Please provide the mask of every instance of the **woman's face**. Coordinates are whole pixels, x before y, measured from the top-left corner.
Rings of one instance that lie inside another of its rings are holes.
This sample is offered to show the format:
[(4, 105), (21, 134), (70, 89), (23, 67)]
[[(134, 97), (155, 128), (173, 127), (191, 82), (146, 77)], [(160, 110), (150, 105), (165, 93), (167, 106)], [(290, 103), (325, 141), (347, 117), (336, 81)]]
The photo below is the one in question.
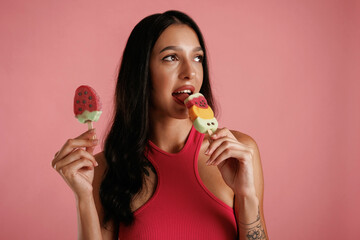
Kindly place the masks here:
[[(188, 117), (187, 109), (183, 102), (191, 93), (199, 92), (203, 79), (203, 72), (202, 61), (204, 53), (201, 47), (197, 36), (194, 30), (188, 26), (183, 24), (174, 24), (165, 29), (156, 42), (151, 54), (150, 63), (150, 71), (152, 84), (151, 97), (151, 112), (160, 117), (165, 116), (183, 119)], [(185, 90), (185, 94), (179, 92)]]

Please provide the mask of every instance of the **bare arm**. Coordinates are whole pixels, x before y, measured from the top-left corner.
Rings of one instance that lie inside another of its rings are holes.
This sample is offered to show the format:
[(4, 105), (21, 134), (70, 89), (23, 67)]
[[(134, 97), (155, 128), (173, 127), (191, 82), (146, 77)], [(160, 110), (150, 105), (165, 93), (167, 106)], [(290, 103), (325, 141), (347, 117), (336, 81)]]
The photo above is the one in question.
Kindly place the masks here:
[(248, 135), (235, 131), (231, 131), (226, 128), (219, 128), (211, 137), (212, 141), (209, 146), (205, 154), (210, 155), (206, 165), (213, 165), (217, 166), (225, 182), (233, 191), (235, 196), (234, 205), (235, 215), (238, 227), (239, 240), (254, 239), (268, 239), (266, 229), (263, 213), (263, 175), (259, 151), (256, 142)]
[(104, 214), (99, 195), (100, 187), (106, 167), (106, 161), (104, 156), (102, 152), (94, 156), (99, 165), (95, 169), (94, 175), (94, 179), (92, 184), (93, 188), (93, 194), (87, 198), (77, 199), (78, 225), (78, 240), (89, 240), (93, 239), (106, 240), (113, 240), (114, 229), (112, 221), (105, 226), (101, 224)]
[(106, 238), (103, 238), (101, 232), (99, 219), (94, 200), (92, 196), (87, 197), (89, 198), (77, 199), (76, 202), (77, 209), (78, 231), (78, 239), (81, 240), (93, 240), (91, 239), (102, 240)]
[(53, 168), (58, 172), (73, 191), (75, 195), (76, 200), (78, 227), (78, 239), (83, 240), (93, 239), (100, 240), (112, 240), (113, 231), (110, 222), (107, 226), (109, 230), (102, 226), (101, 221), (103, 213), (99, 195), (99, 190), (103, 175), (106, 161), (102, 158), (101, 159), (102, 154), (98, 154), (97, 156), (93, 157), (93, 151), (97, 143), (96, 139), (92, 139), (95, 135), (95, 131), (91, 130), (84, 133), (76, 138), (67, 140), (61, 149), (61, 150), (56, 153), (52, 163)]
[(240, 137), (237, 133), (236, 138), (244, 142), (250, 146), (254, 149), (253, 160), (254, 179), (255, 187), (255, 192), (246, 196), (235, 196), (235, 202), (234, 202), (239, 234), (239, 240), (260, 239), (268, 239), (267, 229), (266, 228), (263, 210), (263, 198), (264, 186), (263, 175), (259, 151), (256, 143), (250, 136), (244, 135)]
[(260, 211), (260, 207), (258, 198), (249, 196), (250, 197), (236, 198), (235, 196), (235, 209), (239, 235), (239, 240), (243, 240), (258, 239), (264, 240), (268, 239), (265, 224), (264, 219)]
[(100, 187), (103, 180), (105, 171), (106, 171), (107, 165), (105, 157), (102, 151), (94, 156), (96, 160), (99, 164), (95, 171), (93, 185), (93, 197), (98, 215), (98, 217), (100, 224), (103, 240), (113, 240), (114, 238), (114, 225), (112, 221), (109, 221), (104, 227), (102, 220), (104, 216), (104, 211), (101, 203), (100, 196)]

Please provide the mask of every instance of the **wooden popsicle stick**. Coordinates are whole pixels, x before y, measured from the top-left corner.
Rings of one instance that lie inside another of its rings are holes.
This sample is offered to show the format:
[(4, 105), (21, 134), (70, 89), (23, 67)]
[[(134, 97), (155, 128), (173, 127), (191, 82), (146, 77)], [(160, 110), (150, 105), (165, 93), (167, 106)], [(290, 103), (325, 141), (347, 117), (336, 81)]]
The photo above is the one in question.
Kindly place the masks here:
[[(88, 130), (89, 130), (93, 129), (93, 122), (89, 120), (85, 122), (88, 124)], [(95, 134), (92, 138), (92, 139), (96, 139), (96, 135)]]
[(211, 138), (211, 136), (213, 133), (209, 128), (207, 131), (209, 135), (209, 142), (212, 143), (213, 141)]
[(89, 121), (86, 121), (88, 125), (88, 130), (94, 129), (93, 128), (93, 126), (92, 121), (88, 120)]

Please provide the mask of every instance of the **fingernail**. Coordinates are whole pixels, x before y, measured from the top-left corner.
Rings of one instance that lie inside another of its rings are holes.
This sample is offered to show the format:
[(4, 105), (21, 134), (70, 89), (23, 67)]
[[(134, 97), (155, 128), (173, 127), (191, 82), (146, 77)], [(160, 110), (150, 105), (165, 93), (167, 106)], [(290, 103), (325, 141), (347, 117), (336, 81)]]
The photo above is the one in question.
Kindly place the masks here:
[(95, 166), (98, 166), (98, 164), (95, 160)]
[(209, 149), (208, 148), (205, 152), (205, 154), (208, 154), (209, 153)]
[(214, 134), (213, 133), (212, 138), (216, 138), (217, 136), (218, 135)]

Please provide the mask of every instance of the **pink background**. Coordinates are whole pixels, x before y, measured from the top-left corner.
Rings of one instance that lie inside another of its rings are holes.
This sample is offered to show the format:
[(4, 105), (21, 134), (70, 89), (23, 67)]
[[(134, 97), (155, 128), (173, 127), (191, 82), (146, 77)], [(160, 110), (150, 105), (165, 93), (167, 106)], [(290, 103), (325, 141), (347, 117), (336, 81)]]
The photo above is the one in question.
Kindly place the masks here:
[(318, 1), (214, 1), (155, 1), (135, 0), (126, 2), (111, 0), (106, 1), (2, 0), (0, 4), (0, 147), (0, 239), (77, 239), (77, 227), (75, 201), (72, 191), (50, 165), (54, 153), (62, 146), (66, 139), (75, 137), (87, 129), (72, 116), (72, 101), (75, 88), (82, 84), (88, 84), (96, 89), (103, 100), (104, 112), (99, 122), (95, 124), (99, 136), (103, 138), (110, 114), (117, 67), (127, 38), (136, 23), (149, 14), (174, 9), (185, 11), (197, 21), (205, 36), (210, 56), (210, 70), (215, 92), (221, 111), (219, 119), (222, 126), (249, 134), (257, 141), (261, 152), (265, 181), (264, 209), (270, 239), (359, 239), (360, 193), (359, 187), (360, 125), (360, 73), (359, 69), (360, 57), (360, 6), (359, 1), (328, 0)]

